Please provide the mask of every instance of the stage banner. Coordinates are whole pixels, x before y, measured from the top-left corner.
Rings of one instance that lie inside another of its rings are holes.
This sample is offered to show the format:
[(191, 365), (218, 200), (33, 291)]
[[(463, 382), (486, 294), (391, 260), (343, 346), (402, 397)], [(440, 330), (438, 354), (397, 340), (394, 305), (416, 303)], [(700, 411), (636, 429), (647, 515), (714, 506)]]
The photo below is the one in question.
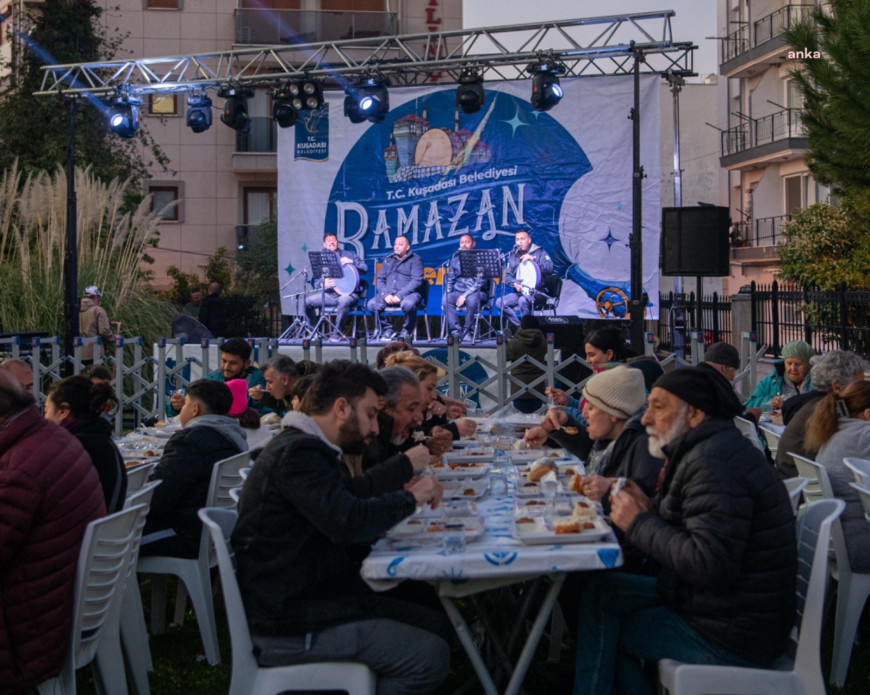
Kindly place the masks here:
[[(391, 109), (382, 124), (352, 123), (343, 115), (344, 93), (328, 92), (323, 109), (302, 115), (293, 128), (278, 129), (278, 197), (279, 271), (284, 314), (298, 314), (296, 297), (306, 290), (307, 251), (321, 249), (323, 233), (337, 233), (340, 244), (367, 259), (369, 270), (363, 277), (372, 286), (383, 258), (391, 253), (396, 235), (407, 235), (412, 251), (422, 256), (426, 279), (430, 282), (429, 315), (440, 314), (444, 272), (462, 234), (471, 233), (479, 248), (512, 249), (516, 231), (528, 230), (534, 243), (546, 248), (563, 283), (558, 313), (590, 318), (625, 318), (630, 289), (630, 234), (632, 226), (632, 76), (562, 79), (565, 94), (561, 102), (548, 112), (535, 112), (529, 103), (530, 82), (485, 83), (486, 101), (480, 112), (468, 116), (456, 108), (454, 86), (389, 88)], [(643, 283), (649, 297), (646, 318), (658, 318), (659, 220), (659, 77), (643, 76), (640, 83), (641, 161), (646, 173), (643, 183)]]

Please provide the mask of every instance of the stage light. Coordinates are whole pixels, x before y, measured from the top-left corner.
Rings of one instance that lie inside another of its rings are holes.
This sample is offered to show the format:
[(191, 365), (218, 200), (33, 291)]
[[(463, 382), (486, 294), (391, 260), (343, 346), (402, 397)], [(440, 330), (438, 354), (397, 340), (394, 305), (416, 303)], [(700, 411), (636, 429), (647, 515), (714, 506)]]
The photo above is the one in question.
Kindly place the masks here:
[(251, 120), (247, 108), (247, 99), (254, 96), (253, 91), (249, 89), (240, 89), (229, 87), (222, 87), (217, 95), (226, 98), (221, 117), (221, 121), (230, 128), (240, 132), (247, 132), (250, 128)]
[(303, 101), (303, 108), (311, 110), (319, 109), (323, 104), (323, 95), (322, 84), (316, 80), (307, 78), (299, 82), (299, 85)]
[(212, 123), (212, 102), (210, 98), (204, 95), (189, 95), (187, 99), (188, 107), (186, 115), (186, 125), (195, 133), (200, 133), (208, 130)]
[(120, 96), (114, 104), (109, 107), (109, 125), (111, 130), (121, 138), (129, 139), (134, 137), (138, 131), (139, 125), (139, 107), (141, 100), (126, 96)]
[(294, 97), (286, 86), (285, 87), (275, 92), (272, 97), (273, 109), (272, 108), (273, 118), (280, 128), (287, 128), (293, 126), (298, 118), (298, 111), (294, 106)]
[(563, 92), (558, 75), (567, 71), (563, 63), (547, 61), (530, 65), (528, 70), (533, 73), (531, 103), (534, 109), (538, 111), (547, 111), (560, 102)]
[(365, 120), (375, 123), (381, 123), (389, 111), (389, 96), (386, 81), (367, 78), (364, 82), (347, 88), (344, 109), (345, 116), (353, 123), (359, 123)]
[(478, 112), (483, 106), (485, 99), (485, 94), (482, 79), (479, 72), (475, 70), (469, 69), (464, 71), (460, 78), (460, 82), (456, 91), (456, 106), (460, 108), (465, 114), (472, 114)]

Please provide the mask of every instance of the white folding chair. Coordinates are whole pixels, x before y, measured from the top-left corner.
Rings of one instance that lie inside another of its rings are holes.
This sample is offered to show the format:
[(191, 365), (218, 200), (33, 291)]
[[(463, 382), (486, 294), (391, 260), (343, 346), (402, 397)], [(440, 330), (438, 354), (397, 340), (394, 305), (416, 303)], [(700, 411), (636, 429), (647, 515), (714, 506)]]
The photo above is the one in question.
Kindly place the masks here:
[(782, 436), (764, 427), (758, 429), (760, 429), (770, 452), (772, 458), (775, 460), (779, 448), (779, 444)]
[[(92, 522), (88, 525), (84, 535), (77, 565), (70, 647), (60, 675), (38, 684), (40, 695), (76, 695), (76, 670), (92, 663), (105, 636), (117, 630), (124, 588), (141, 533), (139, 521), (147, 509), (145, 505), (138, 505)], [(123, 662), (114, 665), (123, 681)], [(99, 679), (105, 673), (104, 669), (95, 670), (95, 677)]]
[(815, 501), (824, 497), (824, 495), (819, 478), (819, 467), (823, 471), (826, 477), (826, 471), (813, 461), (805, 457), (795, 454), (792, 452), (787, 452), (792, 458), (799, 476), (807, 478), (808, 482), (803, 491), (803, 496), (807, 502)]
[[(841, 523), (838, 518), (832, 526), (831, 534), (835, 560), (830, 569), (832, 577), (837, 580), (837, 602), (832, 664), (830, 678), (830, 682), (838, 687), (843, 687), (847, 676), (851, 653), (859, 620), (865, 604), (870, 594), (870, 574), (854, 573), (851, 568)], [(835, 500), (835, 497), (827, 471), (822, 465), (803, 456), (792, 454), (799, 471), (803, 467), (815, 472), (823, 497)]]
[[(166, 575), (174, 575), (180, 579), (176, 600), (175, 623), (182, 623), (188, 594), (195, 610), (208, 663), (213, 666), (220, 662), (219, 649), (215, 622), (210, 569), (216, 564), (211, 552), (208, 532), (203, 527), (197, 559), (166, 556), (140, 556), (138, 563), (138, 572), (165, 576), (152, 578), (151, 626), (153, 635), (163, 631), (165, 618)], [(248, 465), (251, 455), (246, 451), (218, 462), (214, 466), (205, 506), (226, 508), (236, 505), (229, 494), (229, 490), (241, 484), (240, 469)]]
[(759, 450), (764, 450), (759, 439), (755, 424), (748, 420), (739, 416), (735, 416), (733, 419), (735, 425), (742, 435), (751, 441)]
[(793, 510), (796, 514), (799, 505), (802, 492), (809, 482), (809, 480), (805, 477), (800, 476), (782, 480), (788, 492)]
[(154, 469), (157, 465), (157, 462), (150, 462), (127, 468), (127, 489), (126, 493), (128, 497), (142, 488), (149, 478)]
[(870, 487), (870, 460), (853, 457), (845, 457), (843, 460), (845, 466), (851, 470), (857, 483), (861, 486)]
[(706, 665), (690, 665), (667, 659), (659, 662), (659, 679), (664, 692), (670, 695), (756, 695), (760, 693), (780, 693), (792, 695), (818, 695), (825, 692), (820, 660), (820, 644), (823, 606), (828, 567), (827, 557), (832, 524), (846, 506), (842, 500), (824, 499), (805, 506), (799, 513), (796, 523), (799, 562), (797, 587), (798, 607), (791, 652), (782, 657), (769, 669)]
[(230, 509), (205, 508), (199, 511), (199, 516), (212, 539), (219, 569), (230, 634), (232, 657), (232, 671), (229, 695), (273, 695), (287, 690), (313, 691), (334, 690), (347, 691), (349, 695), (374, 695), (376, 675), (364, 664), (342, 662), (316, 663), (274, 667), (260, 667), (256, 662), (246, 616), (235, 573), (232, 551), (229, 539), (237, 519), (237, 511)]

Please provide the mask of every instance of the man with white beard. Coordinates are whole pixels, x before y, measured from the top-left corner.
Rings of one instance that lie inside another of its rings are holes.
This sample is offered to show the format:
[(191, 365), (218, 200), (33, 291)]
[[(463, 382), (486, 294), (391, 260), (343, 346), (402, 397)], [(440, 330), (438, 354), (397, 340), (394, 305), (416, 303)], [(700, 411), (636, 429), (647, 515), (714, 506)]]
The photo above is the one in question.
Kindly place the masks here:
[(641, 662), (672, 658), (682, 662), (767, 667), (784, 652), (795, 615), (795, 583), (797, 563), (793, 515), (784, 487), (760, 451), (734, 427), (732, 418), (743, 408), (727, 382), (706, 369), (684, 368), (667, 373), (654, 383), (642, 421), (649, 436), (649, 452), (666, 459), (652, 500), (631, 480), (611, 498), (611, 521), (625, 533), (626, 541), (660, 567), (657, 577), (605, 572), (589, 578), (580, 605), (574, 693), (597, 695), (612, 693), (653, 694)]

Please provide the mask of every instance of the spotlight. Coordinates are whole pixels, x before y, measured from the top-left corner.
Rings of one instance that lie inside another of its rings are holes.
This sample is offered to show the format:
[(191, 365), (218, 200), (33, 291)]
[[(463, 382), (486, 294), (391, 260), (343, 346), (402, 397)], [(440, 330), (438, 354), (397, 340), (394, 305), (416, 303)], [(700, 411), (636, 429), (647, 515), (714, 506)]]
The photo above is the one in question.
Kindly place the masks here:
[(532, 89), (531, 104), (536, 111), (547, 111), (557, 104), (563, 96), (563, 92), (558, 75), (564, 73), (566, 69), (564, 64), (548, 61), (530, 65), (528, 71), (534, 73), (532, 79)]
[(121, 138), (129, 139), (135, 136), (139, 127), (139, 106), (142, 101), (128, 96), (119, 96), (115, 104), (110, 107), (109, 114), (109, 125), (111, 130)]
[(186, 118), (186, 124), (195, 133), (200, 133), (205, 131), (212, 125), (212, 102), (210, 98), (204, 95), (189, 95), (187, 99), (188, 107)]
[(482, 80), (479, 72), (470, 69), (464, 71), (460, 78), (460, 82), (456, 91), (456, 106), (460, 108), (465, 114), (472, 114), (478, 112), (483, 106), (485, 99), (485, 94)]
[(302, 96), (304, 109), (315, 110), (319, 108), (323, 105), (323, 94), (322, 85), (318, 80), (306, 79), (299, 82), (299, 86)]
[(218, 95), (226, 98), (221, 119), (224, 124), (235, 130), (242, 132), (247, 132), (250, 128), (251, 120), (247, 108), (247, 99), (253, 97), (253, 91), (249, 89), (239, 89), (229, 87), (220, 89)]
[(373, 78), (369, 78), (355, 86), (348, 87), (344, 105), (345, 116), (353, 123), (359, 123), (365, 120), (375, 123), (382, 122), (389, 110), (389, 97), (386, 80), (377, 81)]
[(275, 92), (272, 97), (273, 105), (273, 118), (280, 128), (287, 128), (293, 126), (298, 118), (298, 111), (294, 106), (294, 98), (288, 88), (286, 87)]

